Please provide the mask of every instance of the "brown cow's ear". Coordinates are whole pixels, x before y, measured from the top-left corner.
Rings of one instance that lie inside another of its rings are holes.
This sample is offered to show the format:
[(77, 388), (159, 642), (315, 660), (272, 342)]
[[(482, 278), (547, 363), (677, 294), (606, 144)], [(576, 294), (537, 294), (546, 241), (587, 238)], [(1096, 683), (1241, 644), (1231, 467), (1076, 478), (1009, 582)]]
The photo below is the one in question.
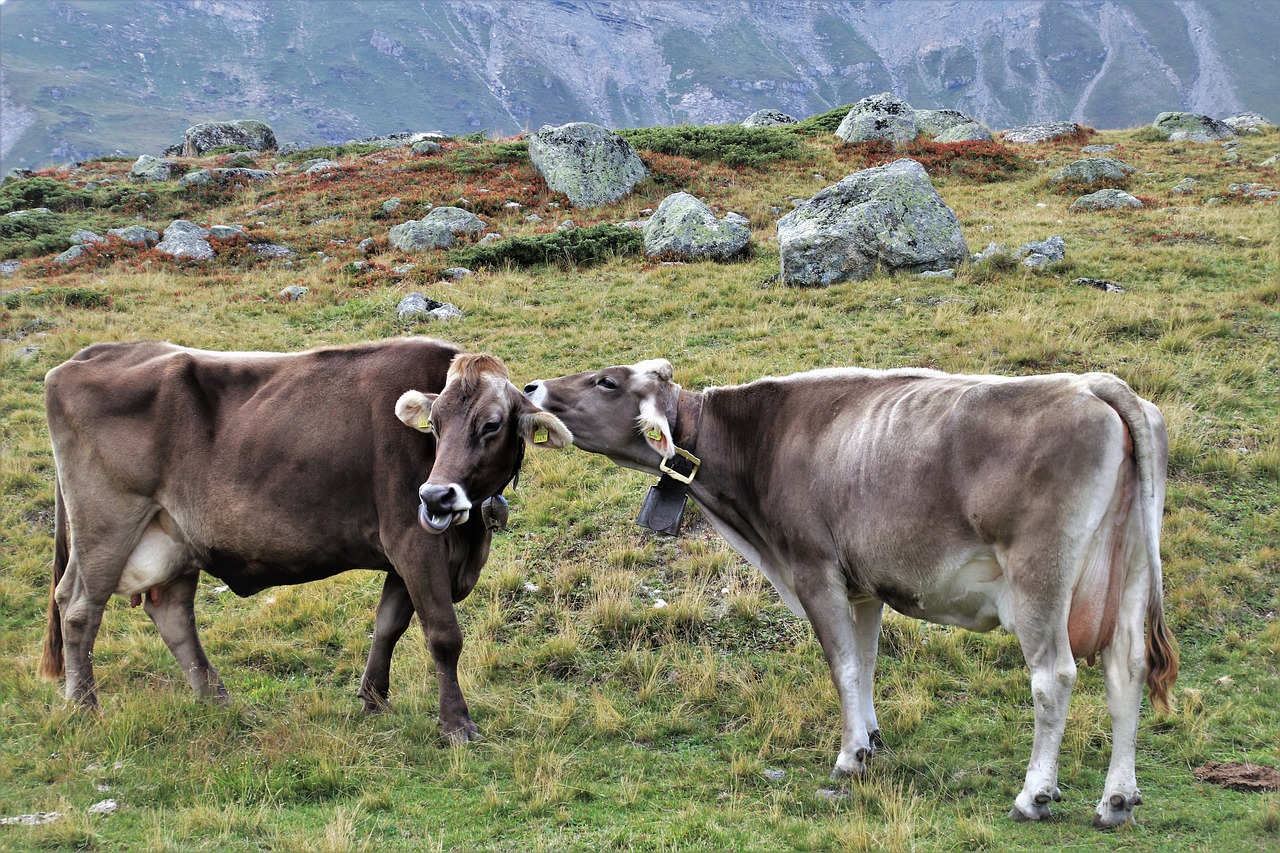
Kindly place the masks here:
[(572, 434), (560, 419), (549, 413), (538, 409), (531, 411), (522, 411), (519, 416), (519, 432), (526, 442), (540, 448), (561, 449), (571, 446), (573, 441)]
[(438, 394), (427, 394), (414, 390), (410, 390), (401, 395), (395, 406), (395, 413), (398, 419), (410, 427), (420, 431), (429, 433), (433, 431), (430, 419), (430, 413), (431, 407)]

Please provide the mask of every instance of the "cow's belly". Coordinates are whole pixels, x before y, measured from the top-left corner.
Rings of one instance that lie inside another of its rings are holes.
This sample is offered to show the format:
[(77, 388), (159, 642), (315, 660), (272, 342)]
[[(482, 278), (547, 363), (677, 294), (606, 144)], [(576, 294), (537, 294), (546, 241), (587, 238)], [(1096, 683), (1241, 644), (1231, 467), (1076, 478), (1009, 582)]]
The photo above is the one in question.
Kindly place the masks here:
[(191, 569), (191, 556), (186, 544), (167, 533), (158, 518), (149, 523), (138, 543), (128, 557), (114, 593), (127, 597), (142, 594), (152, 587), (166, 584)]
[(984, 550), (967, 558), (954, 567), (943, 567), (932, 584), (912, 601), (889, 602), (892, 606), (906, 614), (935, 623), (953, 625), (980, 632), (989, 631), (1001, 625), (1011, 630), (1011, 603), (1009, 599), (1009, 588), (1001, 566), (994, 552)]

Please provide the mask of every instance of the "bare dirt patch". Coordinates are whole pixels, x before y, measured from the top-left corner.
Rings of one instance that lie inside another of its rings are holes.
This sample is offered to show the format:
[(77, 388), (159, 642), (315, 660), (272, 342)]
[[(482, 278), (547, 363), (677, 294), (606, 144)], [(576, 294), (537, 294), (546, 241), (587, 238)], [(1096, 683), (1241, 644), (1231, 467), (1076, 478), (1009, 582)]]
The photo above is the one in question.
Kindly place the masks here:
[(1263, 792), (1280, 790), (1280, 770), (1248, 763), (1210, 761), (1194, 770), (1193, 774), (1197, 780), (1234, 790), (1249, 792)]

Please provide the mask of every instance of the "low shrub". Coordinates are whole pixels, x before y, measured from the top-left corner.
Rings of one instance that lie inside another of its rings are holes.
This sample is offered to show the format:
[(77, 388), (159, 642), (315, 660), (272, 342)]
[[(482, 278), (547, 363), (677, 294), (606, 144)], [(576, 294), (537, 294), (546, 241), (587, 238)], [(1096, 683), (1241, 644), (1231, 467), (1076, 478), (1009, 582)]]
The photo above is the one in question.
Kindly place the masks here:
[(344, 157), (361, 156), (378, 151), (386, 150), (385, 146), (377, 143), (351, 142), (338, 145), (318, 146), (297, 151), (282, 157), (283, 162), (299, 163), (315, 159), (327, 159), (334, 160)]
[(832, 109), (826, 112), (804, 119), (789, 127), (788, 131), (806, 136), (833, 135), (854, 105), (850, 103)]
[(528, 143), (524, 141), (508, 141), (476, 145), (462, 145), (451, 150), (439, 163), (439, 170), (465, 175), (473, 175), (489, 171), (497, 166), (514, 163), (529, 163)]
[(778, 161), (803, 159), (806, 147), (794, 134), (783, 128), (748, 128), (736, 125), (693, 126), (682, 125), (673, 127), (659, 127), (619, 130), (618, 134), (640, 150), (706, 162), (716, 162), (731, 166), (761, 168)]
[(44, 207), (54, 211), (81, 208), (91, 205), (93, 198), (91, 193), (73, 188), (60, 181), (44, 177), (33, 177), (4, 184), (0, 189), (0, 214), (20, 210)]
[(919, 138), (903, 147), (896, 148), (886, 140), (877, 140), (841, 146), (846, 150), (851, 150), (863, 159), (866, 167), (883, 165), (904, 157), (920, 162), (931, 176), (946, 175), (983, 183), (1007, 181), (1033, 170), (1033, 166), (1016, 152), (995, 141), (981, 141), (950, 143), (940, 143), (930, 139)]
[(594, 226), (532, 237), (515, 237), (484, 246), (478, 245), (453, 251), (449, 254), (453, 263), (471, 268), (529, 267), (550, 264), (586, 266), (616, 257), (639, 254), (643, 247), (643, 237), (638, 231), (609, 224), (599, 224)]

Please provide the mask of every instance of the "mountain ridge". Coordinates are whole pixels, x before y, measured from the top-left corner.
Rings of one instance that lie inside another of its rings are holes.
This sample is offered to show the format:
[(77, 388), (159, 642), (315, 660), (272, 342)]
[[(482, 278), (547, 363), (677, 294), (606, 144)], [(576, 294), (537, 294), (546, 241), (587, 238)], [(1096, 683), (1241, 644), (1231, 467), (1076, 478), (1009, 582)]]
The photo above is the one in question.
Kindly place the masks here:
[(613, 127), (736, 122), (765, 106), (805, 117), (881, 91), (892, 91), (918, 107), (960, 109), (996, 129), (1034, 121), (1069, 119), (1103, 129), (1148, 123), (1161, 110), (1182, 109), (1219, 115), (1249, 108), (1275, 119), (1280, 111), (1280, 75), (1275, 46), (1256, 34), (1280, 29), (1280, 2), (1248, 0), (1223, 5), (1185, 0), (1157, 4), (1135, 0), (869, 0), (857, 4), (835, 0), (709, 0), (698, 5), (668, 0), (439, 0), (308, 3), (302, 0), (139, 0), (113, 2), (10, 0), (0, 8), (0, 166), (33, 166), (113, 152), (150, 153), (176, 141), (186, 126), (215, 118), (258, 118), (272, 125), (281, 141), (319, 144), (405, 130), (511, 133), (584, 119)]

